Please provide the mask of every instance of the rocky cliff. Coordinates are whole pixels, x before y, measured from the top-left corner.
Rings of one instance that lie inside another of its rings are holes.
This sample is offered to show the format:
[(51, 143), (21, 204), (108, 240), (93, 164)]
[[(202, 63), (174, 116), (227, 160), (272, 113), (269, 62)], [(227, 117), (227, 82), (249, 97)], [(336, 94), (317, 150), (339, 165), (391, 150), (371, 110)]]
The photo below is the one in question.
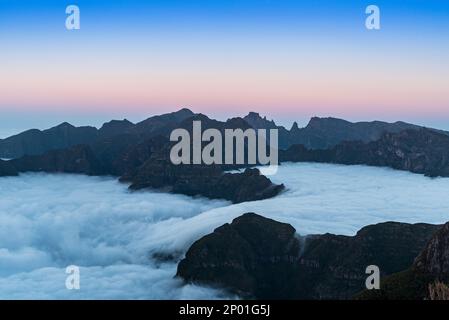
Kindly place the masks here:
[(281, 161), (304, 162), (302, 161), (322, 162), (344, 164), (350, 165), (359, 164), (390, 167), (394, 169), (410, 171), (410, 172), (424, 174), (431, 177), (442, 176), (446, 177), (449, 176), (449, 136), (443, 133), (437, 132), (433, 130), (423, 128), (418, 130), (407, 130), (396, 133), (384, 133), (379, 140), (366, 143), (359, 141), (349, 141), (343, 142), (331, 149), (323, 150), (310, 150), (301, 145), (296, 145), (291, 147), (285, 151), (281, 151), (280, 156)]
[(205, 284), (221, 287), (243, 296), (261, 299), (348, 299), (364, 288), (366, 277), (365, 270), (368, 265), (378, 265), (383, 275), (388, 275), (408, 268), (439, 226), (423, 224), (408, 224), (389, 222), (363, 228), (353, 237), (328, 234), (299, 237), (292, 226), (251, 213), (237, 218), (230, 224), (226, 224), (194, 243), (188, 251), (184, 260), (179, 263), (177, 275), (189, 282)]
[(432, 287), (437, 286), (444, 287), (447, 292), (449, 289), (447, 285), (449, 282), (449, 223), (447, 223), (436, 232), (426, 246), (418, 256), (411, 267), (401, 272), (389, 276), (382, 279), (381, 284), (381, 290), (369, 291), (363, 291), (357, 298), (365, 300), (381, 299), (382, 300), (419, 300), (435, 298), (432, 292)]
[(187, 281), (215, 285), (228, 289), (244, 297), (271, 298), (287, 299), (295, 295), (295, 281), (297, 270), (297, 266), (300, 256), (300, 241), (295, 235), (295, 230), (292, 226), (262, 217), (252, 213), (248, 213), (236, 219), (230, 224), (226, 224), (218, 228), (211, 234), (206, 236), (194, 243), (186, 254), (186, 258), (179, 263), (177, 275), (182, 277)]
[(11, 176), (23, 172), (74, 173), (92, 175), (110, 175), (119, 176), (121, 181), (130, 183), (130, 188), (134, 190), (149, 188), (162, 189), (172, 192), (192, 196), (198, 195), (214, 199), (225, 199), (236, 203), (266, 199), (276, 196), (283, 190), (285, 186), (273, 184), (267, 177), (260, 174), (259, 169), (247, 169), (241, 173), (225, 173), (222, 166), (214, 165), (174, 165), (170, 160), (170, 148), (172, 144), (163, 136), (154, 137), (138, 144), (128, 135), (122, 135), (113, 143), (106, 139), (99, 143), (95, 144), (95, 149), (88, 145), (78, 145), (65, 149), (48, 151), (42, 155), (26, 156), (6, 162), (0, 162), (0, 176)]

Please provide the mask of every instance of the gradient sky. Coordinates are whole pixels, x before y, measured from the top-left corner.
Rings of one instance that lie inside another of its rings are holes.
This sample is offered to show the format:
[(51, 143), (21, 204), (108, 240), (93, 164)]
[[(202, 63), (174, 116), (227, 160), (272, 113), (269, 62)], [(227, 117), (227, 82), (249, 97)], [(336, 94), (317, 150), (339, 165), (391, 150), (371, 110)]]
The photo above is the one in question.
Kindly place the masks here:
[[(449, 129), (449, 1), (427, 0), (338, 1), (330, 0), (303, 1), (291, 0), (195, 0), (126, 1), (70, 0), (24, 1), (0, 0), (0, 137), (32, 126), (43, 128), (64, 120), (77, 124), (98, 124), (113, 117), (139, 120), (150, 115), (186, 107), (220, 118), (243, 114), (252, 109), (289, 125), (294, 119), (303, 124), (309, 116), (334, 116), (354, 120), (402, 120)], [(81, 9), (81, 31), (65, 30), (65, 7), (76, 3)], [(370, 31), (365, 28), (365, 7), (373, 3), (380, 7), (382, 30)]]

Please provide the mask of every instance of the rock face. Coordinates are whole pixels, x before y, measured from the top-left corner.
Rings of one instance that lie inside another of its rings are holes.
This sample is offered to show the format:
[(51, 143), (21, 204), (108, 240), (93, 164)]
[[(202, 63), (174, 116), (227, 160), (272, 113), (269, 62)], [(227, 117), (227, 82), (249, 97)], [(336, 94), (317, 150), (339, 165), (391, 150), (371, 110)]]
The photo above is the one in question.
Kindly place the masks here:
[(359, 299), (370, 300), (376, 299), (389, 300), (421, 300), (430, 298), (430, 294), (429, 287), (438, 282), (445, 283), (449, 283), (449, 223), (447, 223), (436, 232), (426, 246), (415, 260), (411, 267), (403, 271), (384, 278), (381, 282), (381, 290), (369, 291), (362, 292), (358, 297)]
[(314, 150), (321, 149), (329, 149), (345, 141), (360, 141), (366, 143), (377, 140), (385, 133), (396, 133), (410, 129), (416, 130), (421, 128), (421, 127), (403, 122), (390, 123), (379, 121), (353, 123), (345, 120), (334, 118), (326, 118), (312, 117), (307, 126), (303, 128), (299, 128), (297, 123), (295, 122), (290, 130), (278, 125), (255, 112), (251, 112), (243, 118), (250, 126), (256, 129), (273, 129), (277, 128), (279, 131), (279, 148), (285, 150), (295, 145), (303, 145), (308, 149)]
[(26, 156), (0, 164), (0, 175), (13, 175), (22, 172), (74, 173), (92, 175), (110, 175), (121, 176), (120, 181), (132, 183), (130, 188), (134, 190), (148, 188), (164, 189), (171, 192), (193, 196), (199, 195), (215, 199), (225, 199), (236, 203), (259, 200), (274, 197), (284, 189), (284, 185), (275, 185), (256, 169), (248, 169), (241, 173), (224, 173), (222, 166), (190, 165), (173, 165), (169, 159), (171, 143), (165, 137), (160, 136), (149, 139), (142, 143), (135, 144), (134, 135), (121, 135), (112, 140), (106, 139), (94, 144), (95, 149), (87, 145), (79, 145), (66, 149), (49, 151), (42, 155)]
[(182, 277), (188, 281), (218, 285), (232, 290), (245, 297), (254, 296), (260, 298), (270, 298), (275, 294), (277, 298), (288, 298), (294, 295), (293, 288), (290, 284), (289, 279), (294, 278), (296, 273), (296, 264), (299, 260), (300, 250), (300, 242), (295, 236), (295, 229), (291, 226), (250, 213), (237, 218), (230, 224), (226, 224), (218, 228), (211, 234), (206, 236), (194, 243), (187, 253), (186, 258), (179, 263), (177, 275)]
[(390, 167), (396, 169), (409, 171), (415, 173), (424, 174), (431, 177), (441, 176), (445, 177), (449, 176), (449, 136), (429, 129), (421, 129), (417, 130), (407, 130), (396, 133), (385, 133), (379, 140), (367, 143), (354, 141), (350, 142), (344, 142), (331, 149), (325, 150), (310, 150), (301, 145), (293, 146), (286, 151), (280, 154), (281, 161), (291, 161), (295, 162), (306, 161), (346, 164), (348, 165), (359, 164)]
[(348, 299), (365, 288), (365, 281), (367, 277), (365, 273), (366, 267), (370, 265), (377, 265), (380, 269), (381, 275), (384, 276), (399, 272), (408, 268), (438, 228), (438, 226), (425, 224), (410, 224), (391, 222), (363, 227), (354, 237), (338, 236), (329, 234), (307, 237), (305, 250), (301, 260), (301, 282), (305, 283), (309, 282), (312, 286), (307, 289), (313, 292), (313, 299)]
[(292, 226), (274, 221), (252, 213), (246, 214), (223, 226), (194, 243), (186, 254), (186, 258), (179, 263), (177, 275), (190, 282), (212, 285), (225, 288), (244, 297), (263, 299), (348, 299), (364, 288), (366, 277), (365, 270), (368, 265), (378, 265), (383, 275), (388, 275), (408, 268), (439, 226), (420, 224), (413, 225), (389, 222), (363, 228), (353, 237), (334, 235), (330, 234), (309, 236), (304, 238), (299, 237)]
[(142, 162), (142, 164), (136, 168), (132, 168), (126, 172), (121, 180), (131, 182), (130, 188), (134, 190), (148, 188), (165, 188), (172, 192), (191, 196), (200, 195), (210, 198), (217, 199), (225, 199), (236, 203), (259, 200), (274, 197), (284, 189), (284, 185), (275, 185), (269, 179), (262, 175), (258, 169), (247, 169), (242, 173), (223, 173), (222, 167), (214, 165), (173, 165), (169, 158), (169, 144), (165, 144), (159, 149), (146, 149), (141, 146), (135, 149), (134, 160), (137, 163)]
[[(117, 163), (121, 164), (123, 173), (121, 180), (132, 183), (130, 189), (162, 188), (172, 192), (191, 196), (200, 195), (215, 199), (225, 199), (236, 203), (259, 200), (274, 197), (284, 189), (284, 185), (275, 185), (256, 169), (248, 169), (241, 173), (223, 173), (227, 166), (215, 165), (173, 165), (170, 159), (170, 151), (173, 143), (163, 136), (159, 136), (148, 140), (129, 149), (126, 153), (122, 155)], [(197, 115), (180, 123), (181, 128), (191, 131), (193, 121), (201, 121), (203, 129), (216, 128), (221, 131), (230, 128), (241, 127), (240, 119), (232, 119), (225, 122), (219, 122), (209, 119), (203, 115)]]
[(433, 275), (442, 281), (449, 281), (449, 223), (447, 223), (436, 233), (423, 252), (419, 255), (415, 261), (414, 266), (419, 270), (423, 272), (428, 273)]

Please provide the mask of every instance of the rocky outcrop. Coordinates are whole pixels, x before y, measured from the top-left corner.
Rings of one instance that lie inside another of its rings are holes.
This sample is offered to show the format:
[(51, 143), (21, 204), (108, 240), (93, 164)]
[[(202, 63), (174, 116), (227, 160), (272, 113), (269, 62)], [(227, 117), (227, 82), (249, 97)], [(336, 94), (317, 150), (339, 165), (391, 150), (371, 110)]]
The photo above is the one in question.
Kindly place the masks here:
[(251, 213), (237, 218), (230, 224), (226, 224), (194, 243), (188, 251), (184, 260), (179, 263), (177, 275), (183, 278), (188, 282), (206, 284), (221, 287), (243, 296), (261, 299), (348, 299), (364, 288), (366, 277), (365, 270), (368, 265), (378, 265), (383, 275), (388, 275), (408, 268), (439, 226), (423, 224), (408, 224), (389, 222), (363, 228), (353, 237), (328, 234), (299, 237), (292, 226), (274, 221)]
[(287, 135), (280, 134), (282, 138), (280, 142), (284, 149), (288, 149), (291, 145), (302, 144), (308, 149), (329, 149), (345, 141), (360, 141), (366, 143), (377, 140), (385, 133), (396, 133), (410, 129), (418, 129), (421, 127), (403, 122), (388, 123), (380, 121), (364, 122), (357, 122), (355, 123), (340, 119), (334, 118), (325, 118), (313, 117), (309, 122), (307, 126), (299, 129), (295, 126), (289, 131)]
[(303, 145), (308, 149), (314, 150), (321, 149), (329, 149), (345, 141), (360, 141), (366, 143), (377, 140), (385, 133), (397, 133), (402, 131), (411, 129), (416, 130), (422, 127), (402, 122), (389, 123), (380, 121), (364, 122), (357, 122), (355, 123), (340, 119), (330, 117), (326, 118), (312, 117), (305, 128), (299, 128), (297, 123), (295, 122), (290, 130), (278, 125), (273, 121), (261, 116), (255, 112), (251, 112), (243, 118), (250, 126), (256, 129), (279, 129), (279, 148), (285, 150), (294, 145)]
[(270, 129), (274, 129), (278, 128), (278, 127), (273, 120), (269, 120), (265, 117), (262, 118), (259, 114), (259, 113), (254, 112), (250, 112), (248, 115), (243, 118), (252, 128), (259, 129), (265, 129), (269, 130)]
[(177, 275), (189, 282), (196, 282), (217, 285), (233, 291), (244, 297), (271, 298), (288, 298), (294, 296), (294, 287), (290, 281), (295, 279), (297, 271), (296, 266), (300, 256), (300, 242), (295, 236), (295, 229), (291, 226), (250, 213), (237, 218), (230, 224), (226, 224), (218, 228), (211, 234), (206, 236), (194, 243), (186, 254), (186, 258), (179, 263)]
[(445, 281), (449, 281), (449, 223), (447, 223), (437, 232), (420, 255), (416, 259), (414, 264), (415, 268), (421, 271), (435, 276), (438, 280)]
[[(236, 203), (259, 200), (274, 197), (284, 189), (284, 185), (275, 185), (257, 169), (248, 169), (241, 173), (224, 173), (230, 166), (214, 165), (174, 165), (170, 159), (170, 151), (173, 143), (163, 136), (158, 136), (132, 147), (117, 160), (115, 167), (121, 166), (122, 173), (121, 181), (132, 183), (130, 188), (134, 190), (148, 188), (164, 189), (171, 192), (193, 196), (199, 195), (215, 199), (225, 199)], [(215, 128), (221, 131), (227, 129), (244, 127), (245, 123), (240, 119), (231, 119), (225, 122), (220, 122), (210, 119), (203, 115), (197, 115), (180, 123), (180, 128), (192, 131), (192, 121), (201, 121), (202, 129)]]
[(351, 299), (356, 293), (365, 289), (365, 281), (368, 276), (365, 272), (368, 265), (375, 265), (379, 267), (381, 276), (385, 276), (405, 270), (411, 266), (415, 258), (425, 246), (434, 233), (439, 227), (434, 225), (422, 224), (410, 224), (391, 222), (363, 227), (354, 237), (346, 237), (327, 234), (327, 235), (312, 236), (307, 238), (305, 251), (302, 257), (301, 262), (303, 271), (301, 275), (302, 282), (314, 284), (308, 290), (314, 293), (313, 299)]
[(380, 299), (383, 300), (421, 300), (434, 298), (431, 288), (445, 283), (449, 283), (449, 223), (447, 223), (435, 233), (424, 249), (415, 260), (412, 266), (404, 271), (392, 275), (384, 278), (381, 282), (381, 289), (372, 291), (364, 291), (356, 297), (359, 299), (368, 300)]
[(248, 169), (241, 173), (224, 173), (222, 166), (210, 165), (174, 165), (170, 160), (170, 148), (172, 144), (163, 136), (154, 137), (138, 144), (135, 143), (134, 135), (122, 135), (111, 139), (105, 139), (95, 144), (94, 150), (89, 145), (79, 145), (66, 149), (49, 151), (42, 155), (26, 156), (0, 164), (0, 174), (11, 175), (23, 172), (74, 173), (92, 175), (110, 175), (119, 176), (121, 181), (131, 183), (130, 188), (134, 190), (149, 188), (161, 189), (172, 192), (192, 196), (200, 195), (214, 199), (225, 199), (236, 203), (259, 200), (274, 197), (284, 189), (284, 185), (276, 185), (260, 173), (258, 169)]
[(153, 153), (145, 163), (132, 173), (128, 172), (121, 180), (131, 182), (130, 188), (134, 190), (148, 188), (164, 188), (168, 191), (193, 196), (199, 195), (215, 199), (225, 199), (236, 203), (259, 200), (274, 197), (284, 189), (284, 185), (275, 185), (266, 177), (260, 174), (259, 169), (247, 169), (242, 173), (223, 173), (222, 168), (218, 166), (196, 165), (175, 165), (163, 158), (158, 158), (159, 153)]
[(394, 169), (410, 171), (410, 172), (424, 174), (431, 177), (441, 176), (445, 177), (449, 177), (449, 136), (443, 133), (437, 132), (433, 130), (423, 128), (418, 130), (407, 130), (396, 133), (385, 133), (379, 140), (368, 143), (364, 143), (359, 141), (344, 142), (331, 149), (325, 150), (310, 150), (301, 145), (293, 146), (286, 151), (280, 154), (281, 161), (289, 161), (298, 162), (306, 161), (335, 163), (351, 165), (358, 164), (389, 167)]

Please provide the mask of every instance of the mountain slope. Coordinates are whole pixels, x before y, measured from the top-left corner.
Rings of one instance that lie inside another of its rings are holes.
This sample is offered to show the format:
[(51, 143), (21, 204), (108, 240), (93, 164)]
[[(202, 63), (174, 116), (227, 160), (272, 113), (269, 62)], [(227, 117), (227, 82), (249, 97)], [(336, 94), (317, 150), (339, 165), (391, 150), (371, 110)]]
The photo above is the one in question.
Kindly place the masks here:
[(445, 134), (429, 129), (422, 128), (417, 130), (407, 130), (396, 133), (384, 133), (379, 140), (366, 143), (359, 141), (346, 141), (339, 144), (332, 149), (322, 150), (311, 150), (306, 148), (302, 145), (296, 145), (291, 147), (287, 150), (280, 153), (280, 157), (281, 161), (303, 162), (317, 162), (334, 163), (352, 165), (359, 165), (381, 166), (423, 174), (432, 177), (440, 176), (445, 177), (449, 177), (449, 136)]
[(268, 219), (253, 213), (247, 213), (216, 229), (210, 234), (196, 241), (189, 249), (185, 258), (179, 263), (177, 274), (188, 282), (217, 286), (227, 289), (244, 297), (260, 299), (348, 299), (364, 288), (367, 275), (365, 271), (368, 265), (378, 265), (382, 275), (388, 275), (408, 268), (439, 226), (424, 224), (412, 224), (389, 222), (368, 226), (362, 229), (353, 237), (329, 234), (309, 236), (302, 238), (295, 234), (295, 230), (291, 225)]
[(195, 114), (186, 108), (179, 111), (157, 116), (151, 117), (139, 123), (134, 124), (127, 120), (113, 120), (105, 124), (99, 129), (87, 126), (81, 127), (76, 127), (66, 122), (52, 128), (43, 131), (35, 129), (29, 130), (2, 140), (0, 140), (0, 158), (18, 158), (25, 155), (39, 155), (51, 150), (55, 150), (67, 148), (81, 144), (85, 144), (89, 145), (101, 142), (104, 140), (109, 140), (114, 137), (126, 134), (133, 137), (136, 142), (140, 139), (148, 138), (160, 134), (167, 135), (182, 121)]
[(65, 122), (55, 127), (43, 131), (35, 129), (29, 130), (14, 136), (4, 139), (0, 141), (0, 158), (17, 158), (26, 155), (37, 155), (49, 150), (66, 148), (78, 144), (88, 143), (97, 138), (97, 129), (93, 127), (75, 127), (70, 124)]

